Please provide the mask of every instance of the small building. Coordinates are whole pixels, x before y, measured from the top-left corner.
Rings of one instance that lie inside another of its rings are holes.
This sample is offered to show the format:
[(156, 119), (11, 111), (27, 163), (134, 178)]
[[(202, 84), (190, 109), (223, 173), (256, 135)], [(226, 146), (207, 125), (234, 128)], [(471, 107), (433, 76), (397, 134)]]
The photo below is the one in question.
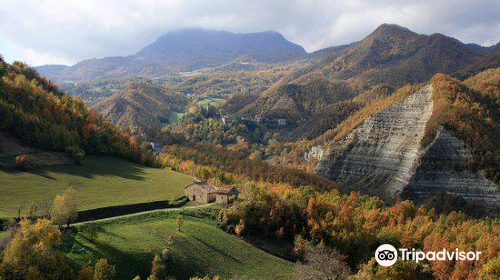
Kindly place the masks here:
[(278, 125), (283, 126), (285, 126), (287, 123), (285, 119), (278, 119)]
[(216, 203), (221, 204), (227, 204), (233, 201), (238, 197), (239, 193), (239, 191), (233, 186), (224, 186), (216, 190)]
[(260, 116), (256, 116), (255, 118), (255, 122), (259, 123), (262, 122), (262, 117)]
[(189, 200), (200, 203), (205, 204), (213, 202), (216, 200), (216, 195), (217, 189), (211, 185), (205, 182), (194, 182), (186, 187), (185, 190), (185, 194), (188, 198)]

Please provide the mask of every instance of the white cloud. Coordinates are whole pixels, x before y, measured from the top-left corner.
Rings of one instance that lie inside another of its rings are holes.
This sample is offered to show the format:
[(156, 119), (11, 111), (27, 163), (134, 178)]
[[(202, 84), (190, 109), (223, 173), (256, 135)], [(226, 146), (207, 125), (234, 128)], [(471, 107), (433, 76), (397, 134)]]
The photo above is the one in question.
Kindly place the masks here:
[(186, 27), (198, 27), (239, 32), (252, 32), (272, 29), (280, 32), (289, 39), (303, 46), (309, 51), (329, 46), (343, 44), (362, 39), (383, 22), (399, 24), (417, 32), (429, 34), (437, 32), (458, 38), (463, 41), (489, 45), (498, 42), (500, 31), (500, 2), (496, 0), (446, 0), (442, 1), (380, 0), (278, 0), (274, 1), (262, 0), (245, 1), (239, 0), (168, 0), (164, 1), (144, 0), (3, 0), (0, 10), (0, 52), (9, 60), (24, 60), (34, 65), (49, 63), (73, 63), (86, 58), (132, 54), (161, 35), (171, 30)]

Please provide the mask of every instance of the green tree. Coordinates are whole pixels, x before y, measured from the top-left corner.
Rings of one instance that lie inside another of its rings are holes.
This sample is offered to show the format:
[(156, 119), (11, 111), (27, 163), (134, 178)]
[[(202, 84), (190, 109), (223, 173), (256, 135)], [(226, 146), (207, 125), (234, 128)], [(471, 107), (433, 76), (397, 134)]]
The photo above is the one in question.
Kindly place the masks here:
[(57, 195), (54, 200), (53, 205), (51, 209), (51, 218), (54, 224), (60, 225), (66, 224), (69, 229), (69, 227), (71, 222), (75, 221), (77, 217), (78, 213), (77, 208), (78, 210), (78, 203), (76, 191), (71, 188), (67, 188), (62, 195)]
[(87, 223), (89, 224), (85, 224), (82, 228), (82, 232), (83, 231), (87, 234), (87, 238), (91, 241), (93, 241), (96, 239), (97, 239), (99, 232), (99, 226), (95, 223)]
[(83, 160), (85, 156), (85, 151), (82, 149), (76, 146), (70, 146), (72, 147), (68, 147), (66, 151), (74, 160), (76, 165), (81, 165)]

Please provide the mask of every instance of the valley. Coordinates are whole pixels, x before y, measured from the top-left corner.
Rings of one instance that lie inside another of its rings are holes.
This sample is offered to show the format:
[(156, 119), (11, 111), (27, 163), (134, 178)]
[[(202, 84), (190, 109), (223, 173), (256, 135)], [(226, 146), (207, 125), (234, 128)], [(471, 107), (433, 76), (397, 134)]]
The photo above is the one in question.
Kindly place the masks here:
[[(192, 71), (158, 76), (150, 81), (146, 74), (137, 81), (112, 82), (115, 94), (108, 95), (110, 86), (104, 83), (101, 100), (94, 104), (95, 94), (83, 97), (121, 129), (151, 141), (169, 145), (188, 141), (200, 141), (223, 146), (233, 151), (238, 151), (271, 164), (313, 172), (338, 183), (345, 192), (356, 191), (378, 196), (389, 202), (413, 192), (415, 200), (423, 203), (435, 195), (446, 194), (459, 197), (475, 197), (474, 203), (489, 201), (487, 209), (497, 212), (498, 188), (494, 173), (499, 171), (497, 163), (472, 172), (478, 178), (489, 177), (473, 183), (474, 195), (439, 187), (456, 175), (449, 174), (438, 181), (416, 183), (416, 176), (425, 177), (419, 163), (425, 160), (431, 135), (430, 129), (436, 130), (437, 118), (433, 104), (432, 76), (439, 72), (460, 76), (463, 82), (489, 67), (500, 66), (495, 63), (496, 48), (465, 44), (441, 34), (423, 35), (397, 25), (383, 24), (361, 41), (342, 46), (329, 48), (310, 54), (304, 54), (282, 61), (260, 61), (250, 54), (218, 66), (200, 66)], [(168, 35), (144, 49), (156, 49), (154, 56), (159, 59), (170, 47), (168, 38), (180, 33)], [(485, 161), (478, 158), (489, 144), (483, 143), (481, 148), (471, 147), (468, 166)], [(409, 191), (416, 184), (433, 184), (432, 192)], [(189, 35), (199, 32), (204, 35), (216, 37), (216, 33), (187, 30)], [(233, 68), (237, 65), (254, 65), (249, 68)], [(458, 141), (464, 141), (467, 135), (458, 135)], [(488, 193), (482, 201), (479, 194), (483, 192)], [(492, 137), (496, 137), (497, 129), (493, 128)], [(492, 100), (477, 100), (486, 104)], [(425, 90), (414, 92), (425, 85)], [(463, 77), (463, 68), (469, 73)], [(495, 148), (489, 147), (489, 151), (495, 153)], [(488, 163), (496, 161), (489, 156)], [(410, 89), (407, 84), (415, 84)]]

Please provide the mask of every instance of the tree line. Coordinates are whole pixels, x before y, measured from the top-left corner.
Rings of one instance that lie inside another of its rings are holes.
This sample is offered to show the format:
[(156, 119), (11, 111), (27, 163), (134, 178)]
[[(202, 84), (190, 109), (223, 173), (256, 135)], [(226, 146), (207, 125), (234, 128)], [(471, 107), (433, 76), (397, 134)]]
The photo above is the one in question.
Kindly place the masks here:
[[(325, 246), (337, 252), (327, 251), (321, 259), (333, 255), (328, 264), (315, 263), (317, 269), (337, 269), (337, 275), (332, 274), (315, 279), (422, 279), (426, 278), (443, 279), (496, 279), (500, 274), (500, 221), (496, 219), (477, 220), (469, 218), (465, 214), (454, 212), (438, 215), (434, 210), (423, 206), (417, 207), (410, 201), (401, 201), (387, 208), (379, 198), (366, 196), (355, 193), (342, 195), (337, 190), (320, 193), (308, 187), (296, 188), (286, 184), (276, 184), (262, 183), (250, 185), (250, 191), (245, 200), (240, 200), (222, 212), (220, 225), (223, 229), (241, 236), (251, 235), (286, 240), (295, 243), (295, 252), (301, 261), (304, 253), (311, 250), (310, 246)], [(425, 251), (439, 251), (445, 250), (482, 251), (482, 257), (477, 261), (439, 261), (418, 263), (410, 261), (399, 261), (391, 267), (377, 266), (373, 253), (380, 244), (391, 244), (397, 248), (412, 248)], [(350, 271), (357, 272), (347, 277)]]
[(161, 160), (163, 165), (182, 171), (181, 165), (191, 161), (192, 163), (201, 167), (224, 170), (247, 178), (254, 181), (262, 181), (274, 183), (284, 182), (297, 187), (309, 185), (318, 190), (330, 190), (337, 187), (333, 182), (318, 175), (307, 173), (303, 171), (281, 167), (271, 166), (258, 160), (252, 160), (244, 153), (234, 151), (230, 151), (222, 147), (204, 143), (190, 142), (165, 146), (163, 150), (164, 154)]

